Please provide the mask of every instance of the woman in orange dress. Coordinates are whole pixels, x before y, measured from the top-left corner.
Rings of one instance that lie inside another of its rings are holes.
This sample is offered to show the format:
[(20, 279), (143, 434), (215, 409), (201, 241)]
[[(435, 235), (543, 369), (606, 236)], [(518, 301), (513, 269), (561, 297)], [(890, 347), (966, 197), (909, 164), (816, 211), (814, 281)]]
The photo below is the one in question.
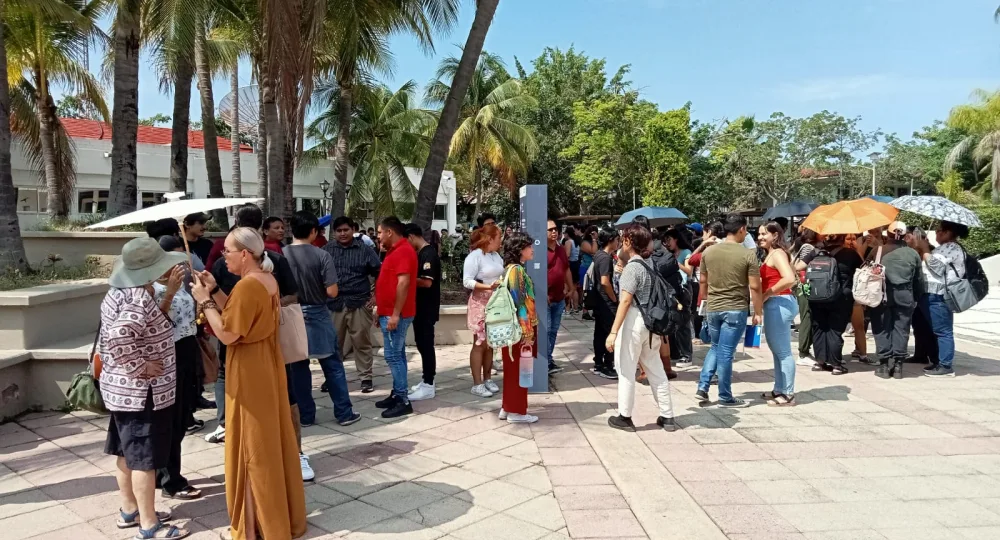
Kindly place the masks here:
[(231, 538), (254, 540), (261, 536), (270, 540), (284, 540), (302, 536), (307, 528), (303, 485), (296, 436), (289, 407), (284, 362), (278, 343), (279, 313), (278, 285), (271, 273), (274, 264), (264, 255), (263, 240), (258, 232), (249, 228), (236, 228), (227, 236), (223, 253), (229, 271), (242, 277), (228, 297), (219, 290), (209, 271), (198, 275), (192, 292), (217, 337), (227, 346), (226, 365), (226, 424), (225, 467), (227, 504), (231, 520)]

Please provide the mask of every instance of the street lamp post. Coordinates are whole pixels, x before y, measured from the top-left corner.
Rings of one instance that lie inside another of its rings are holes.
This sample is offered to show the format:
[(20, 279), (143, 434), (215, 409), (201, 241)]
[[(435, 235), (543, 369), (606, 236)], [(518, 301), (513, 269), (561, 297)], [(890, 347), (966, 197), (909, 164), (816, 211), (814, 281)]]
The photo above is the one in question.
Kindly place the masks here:
[(330, 189), (330, 183), (325, 179), (320, 182), (319, 186), (321, 190), (322, 194), (321, 207), (321, 213), (325, 214), (327, 211), (328, 192)]
[(873, 152), (868, 156), (871, 162), (872, 176), (872, 195), (875, 196), (876, 194), (876, 161), (880, 158), (881, 154), (880, 152)]

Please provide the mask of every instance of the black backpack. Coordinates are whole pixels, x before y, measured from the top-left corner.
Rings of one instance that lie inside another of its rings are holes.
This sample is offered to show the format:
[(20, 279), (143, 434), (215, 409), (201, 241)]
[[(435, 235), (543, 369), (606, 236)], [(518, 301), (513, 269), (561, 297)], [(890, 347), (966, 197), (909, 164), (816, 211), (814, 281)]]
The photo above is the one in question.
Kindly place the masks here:
[[(975, 296), (978, 301), (982, 301), (987, 295), (989, 290), (988, 279), (986, 274), (978, 260), (975, 256), (971, 255), (962, 247), (963, 252), (965, 256), (965, 278), (969, 283)], [(953, 270), (955, 265), (952, 265)]]
[(596, 274), (596, 263), (592, 262), (584, 276), (582, 281), (583, 299), (584, 308), (590, 310), (596, 309), (600, 300), (598, 289), (599, 285), (599, 280)]
[(842, 296), (844, 286), (837, 268), (837, 261), (834, 256), (843, 248), (839, 247), (830, 252), (823, 250), (808, 264), (806, 271), (806, 295), (809, 302), (824, 303), (836, 301)]
[(636, 258), (627, 264), (640, 264), (651, 278), (649, 300), (645, 305), (636, 297), (635, 304), (642, 316), (645, 326), (650, 333), (650, 344), (653, 335), (664, 337), (672, 335), (678, 327), (682, 316), (681, 307), (678, 302), (674, 289), (664, 278), (649, 265)]

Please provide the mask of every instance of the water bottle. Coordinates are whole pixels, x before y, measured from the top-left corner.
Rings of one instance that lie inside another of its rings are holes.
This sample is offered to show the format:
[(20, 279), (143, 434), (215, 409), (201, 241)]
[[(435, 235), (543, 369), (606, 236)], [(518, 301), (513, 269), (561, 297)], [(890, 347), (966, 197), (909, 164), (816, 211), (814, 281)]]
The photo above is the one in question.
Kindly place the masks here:
[(523, 388), (531, 388), (533, 385), (533, 364), (534, 358), (530, 347), (525, 346), (521, 348), (521, 351), (519, 361), (519, 386)]

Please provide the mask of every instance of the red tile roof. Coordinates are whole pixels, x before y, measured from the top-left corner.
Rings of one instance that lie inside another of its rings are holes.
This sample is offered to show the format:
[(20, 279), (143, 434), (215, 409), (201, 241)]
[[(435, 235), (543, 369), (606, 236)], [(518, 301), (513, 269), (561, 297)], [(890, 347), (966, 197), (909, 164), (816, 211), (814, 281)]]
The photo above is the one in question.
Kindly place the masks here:
[[(84, 119), (60, 118), (62, 124), (71, 138), (106, 140), (111, 140), (111, 127), (103, 122)], [(148, 144), (166, 146), (171, 145), (171, 128), (143, 126), (139, 125), (137, 135), (137, 143), (142, 144)], [(197, 149), (204, 149), (203, 131), (189, 131), (188, 142), (188, 148)], [(219, 152), (229, 152), (232, 147), (229, 139), (217, 137)], [(240, 151), (250, 153), (253, 148), (244, 144), (240, 144)]]

